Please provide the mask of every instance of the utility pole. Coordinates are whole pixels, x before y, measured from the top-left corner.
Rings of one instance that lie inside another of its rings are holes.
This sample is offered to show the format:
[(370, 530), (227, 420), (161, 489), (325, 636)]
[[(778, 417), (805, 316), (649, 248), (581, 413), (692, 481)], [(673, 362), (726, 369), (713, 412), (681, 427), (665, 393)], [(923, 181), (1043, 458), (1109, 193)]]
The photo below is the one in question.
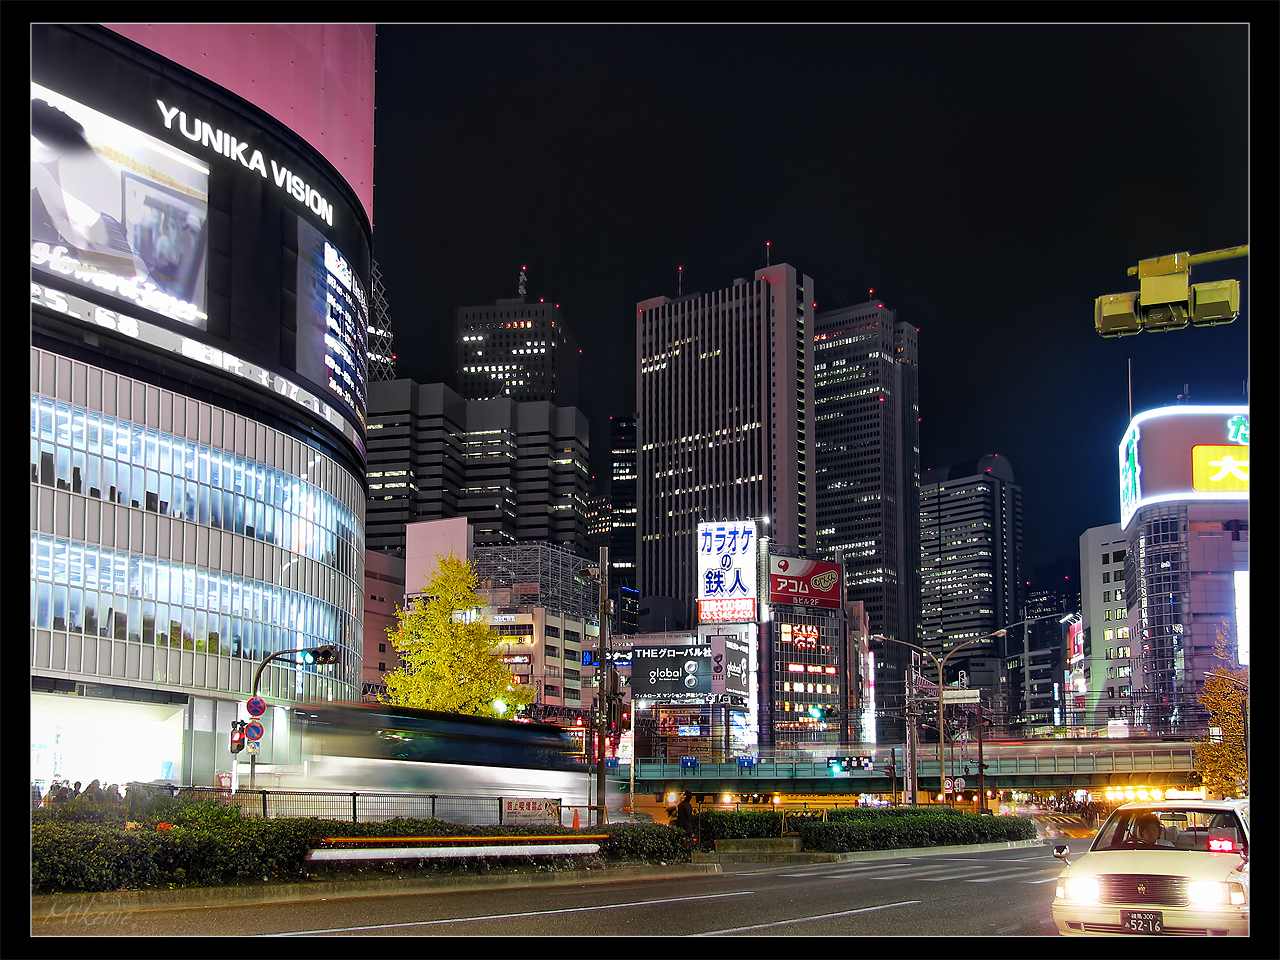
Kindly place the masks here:
[(597, 825), (604, 825), (606, 805), (605, 760), (607, 731), (612, 715), (612, 678), (615, 667), (610, 657), (608, 637), (608, 547), (601, 547), (599, 554), (599, 635), (598, 651), (600, 667), (597, 673), (598, 694), (597, 729), (597, 779), (596, 790), (598, 807)]
[(978, 729), (978, 771), (980, 812), (986, 812), (985, 793), (985, 785), (983, 751), (983, 723), (981, 701), (979, 698), (977, 711)]

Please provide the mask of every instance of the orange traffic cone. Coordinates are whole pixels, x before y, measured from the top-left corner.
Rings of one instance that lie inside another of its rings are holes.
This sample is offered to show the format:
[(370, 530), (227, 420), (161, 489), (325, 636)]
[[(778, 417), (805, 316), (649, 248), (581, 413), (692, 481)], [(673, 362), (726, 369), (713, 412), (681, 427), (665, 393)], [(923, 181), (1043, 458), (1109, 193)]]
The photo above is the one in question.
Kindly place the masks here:
[(572, 826), (575, 830), (579, 829), (579, 815), (577, 809), (575, 809), (573, 815), (573, 822)]

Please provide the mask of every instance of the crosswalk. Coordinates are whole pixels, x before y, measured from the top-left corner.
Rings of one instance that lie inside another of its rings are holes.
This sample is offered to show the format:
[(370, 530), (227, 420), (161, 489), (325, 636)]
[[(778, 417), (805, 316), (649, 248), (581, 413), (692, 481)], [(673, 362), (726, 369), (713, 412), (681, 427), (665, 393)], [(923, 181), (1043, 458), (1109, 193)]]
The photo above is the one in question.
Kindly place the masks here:
[(1021, 879), (1032, 885), (1054, 881), (1064, 869), (1060, 861), (1037, 858), (1013, 861), (1001, 860), (932, 859), (909, 861), (867, 861), (771, 871), (774, 875), (795, 878), (887, 880), (913, 879), (922, 882), (957, 882), (980, 883)]

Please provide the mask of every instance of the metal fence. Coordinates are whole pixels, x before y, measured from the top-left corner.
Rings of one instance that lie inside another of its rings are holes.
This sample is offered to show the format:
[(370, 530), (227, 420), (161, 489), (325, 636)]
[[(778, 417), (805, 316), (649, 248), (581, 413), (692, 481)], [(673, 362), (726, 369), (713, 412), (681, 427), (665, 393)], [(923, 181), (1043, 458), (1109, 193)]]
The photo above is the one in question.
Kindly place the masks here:
[[(140, 815), (143, 805), (155, 796), (166, 796), (179, 800), (208, 801), (237, 807), (243, 815), (271, 818), (315, 818), (361, 822), (376, 822), (399, 817), (419, 819), (438, 819), (450, 822), (480, 825), (501, 825), (504, 821), (505, 798), (424, 794), (266, 790), (231, 790), (218, 787), (146, 785), (143, 796), (128, 796), (122, 801), (89, 800), (95, 809), (130, 816)], [(564, 820), (559, 799), (554, 801), (558, 820)]]
[(183, 787), (174, 790), (179, 799), (210, 800), (237, 806), (244, 815), (281, 818), (311, 817), (359, 822), (375, 822), (394, 818), (437, 819), (451, 822), (484, 825), (499, 825), (503, 824), (504, 798), (426, 794), (267, 790), (238, 790), (234, 792), (214, 787)]

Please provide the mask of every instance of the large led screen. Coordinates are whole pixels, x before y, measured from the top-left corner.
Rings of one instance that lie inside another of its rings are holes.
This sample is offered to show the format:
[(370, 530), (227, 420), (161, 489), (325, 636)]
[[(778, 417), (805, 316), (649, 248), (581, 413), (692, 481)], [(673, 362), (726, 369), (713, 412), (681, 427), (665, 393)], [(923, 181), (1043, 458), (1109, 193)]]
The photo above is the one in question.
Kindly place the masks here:
[(322, 384), (354, 411), (361, 415), (366, 408), (367, 343), (368, 318), (366, 295), (348, 260), (316, 229), (299, 217), (297, 221), (298, 260), (297, 265), (297, 372), (318, 384)]
[(34, 83), (31, 87), (31, 262), (34, 270), (86, 288), (97, 288), (134, 303), (138, 307), (201, 330), (208, 329), (206, 287), (209, 169), (202, 161), (130, 126)]

